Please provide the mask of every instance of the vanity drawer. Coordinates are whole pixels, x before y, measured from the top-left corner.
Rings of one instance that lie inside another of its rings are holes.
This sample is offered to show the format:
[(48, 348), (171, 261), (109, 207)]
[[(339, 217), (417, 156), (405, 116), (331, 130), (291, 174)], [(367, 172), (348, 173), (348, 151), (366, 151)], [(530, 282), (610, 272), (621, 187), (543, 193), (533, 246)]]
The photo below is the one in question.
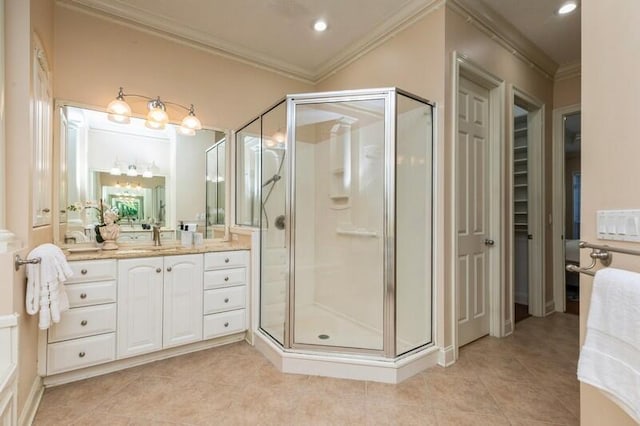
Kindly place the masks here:
[(114, 332), (116, 328), (116, 304), (110, 304), (70, 309), (62, 314), (60, 323), (53, 324), (49, 331), (48, 338), (50, 343), (59, 341), (72, 339), (104, 333)]
[(117, 271), (116, 260), (111, 259), (107, 260), (79, 261), (68, 262), (73, 272), (73, 276), (66, 282), (68, 283), (116, 279)]
[(204, 316), (203, 331), (203, 337), (206, 339), (233, 333), (242, 331), (246, 329), (245, 321), (246, 313), (245, 308), (233, 311), (208, 315)]
[(103, 335), (95, 336), (67, 341), (48, 345), (47, 354), (47, 374), (50, 375), (79, 368), (85, 367), (115, 360), (115, 347), (116, 343), (115, 332)]
[(64, 286), (71, 308), (78, 307), (116, 302), (116, 280), (104, 281), (81, 283), (72, 283)]
[(206, 290), (204, 293), (204, 314), (226, 311), (245, 307), (246, 299), (246, 286), (235, 286), (237, 287), (232, 287), (210, 290)]
[(226, 269), (207, 271), (204, 272), (204, 289), (208, 289), (236, 285), (241, 285), (246, 284), (246, 268), (236, 268), (232, 269)]
[(247, 266), (248, 260), (247, 262), (248, 255), (246, 250), (238, 250), (240, 251), (214, 252), (205, 253), (204, 264), (205, 270), (211, 269), (232, 267)]
[(176, 235), (175, 231), (160, 231), (160, 239), (163, 240), (174, 240), (176, 239)]

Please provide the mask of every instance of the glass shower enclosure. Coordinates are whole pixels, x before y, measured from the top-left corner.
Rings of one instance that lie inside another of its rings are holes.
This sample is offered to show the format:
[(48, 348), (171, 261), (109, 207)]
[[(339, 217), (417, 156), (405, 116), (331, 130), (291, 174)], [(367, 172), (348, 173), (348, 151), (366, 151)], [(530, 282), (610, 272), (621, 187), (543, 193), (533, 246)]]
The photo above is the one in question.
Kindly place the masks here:
[(433, 281), (432, 267), (433, 179), (433, 103), (395, 88), (379, 89), (291, 95), (236, 132), (236, 223), (260, 228), (260, 329), (282, 348), (302, 351), (352, 353), (392, 358), (432, 345)]

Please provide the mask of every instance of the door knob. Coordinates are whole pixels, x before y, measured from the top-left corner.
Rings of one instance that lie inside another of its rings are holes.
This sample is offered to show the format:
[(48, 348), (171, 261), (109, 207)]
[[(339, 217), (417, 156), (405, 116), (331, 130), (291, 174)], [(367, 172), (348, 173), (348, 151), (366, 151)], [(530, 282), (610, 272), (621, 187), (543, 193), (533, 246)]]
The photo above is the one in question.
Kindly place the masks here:
[(495, 241), (491, 239), (485, 239), (484, 242), (485, 245), (488, 246), (493, 246), (495, 243)]

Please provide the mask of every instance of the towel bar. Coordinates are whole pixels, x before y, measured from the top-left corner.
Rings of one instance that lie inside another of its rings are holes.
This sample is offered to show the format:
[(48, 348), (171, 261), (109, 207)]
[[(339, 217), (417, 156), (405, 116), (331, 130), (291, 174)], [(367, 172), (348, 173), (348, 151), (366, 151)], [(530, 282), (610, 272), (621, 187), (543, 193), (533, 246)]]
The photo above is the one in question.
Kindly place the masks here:
[(18, 271), (20, 267), (20, 266), (28, 264), (38, 264), (41, 262), (41, 258), (37, 257), (32, 259), (21, 259), (19, 255), (15, 255), (14, 266), (15, 264), (15, 270)]
[(612, 252), (637, 256), (640, 256), (640, 250), (628, 249), (603, 245), (594, 244), (584, 241), (579, 241), (579, 248), (586, 248), (593, 249), (589, 256), (592, 258), (592, 262), (587, 268), (581, 268), (573, 264), (567, 265), (565, 269), (570, 272), (574, 272), (583, 273), (591, 276), (595, 276), (595, 271), (592, 270), (597, 266), (598, 259), (604, 267), (610, 266), (613, 257)]

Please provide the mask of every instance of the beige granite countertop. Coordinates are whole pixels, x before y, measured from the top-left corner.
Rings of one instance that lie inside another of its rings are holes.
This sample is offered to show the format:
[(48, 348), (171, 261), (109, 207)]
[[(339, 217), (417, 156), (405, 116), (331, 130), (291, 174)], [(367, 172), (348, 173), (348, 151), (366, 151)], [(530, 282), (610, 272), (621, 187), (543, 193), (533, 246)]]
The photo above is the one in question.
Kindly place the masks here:
[[(183, 247), (172, 242), (159, 246), (136, 244), (137, 245), (119, 244), (119, 249), (113, 250), (97, 250), (91, 246), (79, 245), (62, 249), (68, 261), (85, 260), (118, 259), (164, 256), (190, 254), (225, 251), (244, 250), (250, 249), (250, 245), (235, 241), (225, 242), (217, 242), (211, 241), (197, 247)], [(69, 252), (69, 249), (74, 250), (88, 250), (82, 251)]]

